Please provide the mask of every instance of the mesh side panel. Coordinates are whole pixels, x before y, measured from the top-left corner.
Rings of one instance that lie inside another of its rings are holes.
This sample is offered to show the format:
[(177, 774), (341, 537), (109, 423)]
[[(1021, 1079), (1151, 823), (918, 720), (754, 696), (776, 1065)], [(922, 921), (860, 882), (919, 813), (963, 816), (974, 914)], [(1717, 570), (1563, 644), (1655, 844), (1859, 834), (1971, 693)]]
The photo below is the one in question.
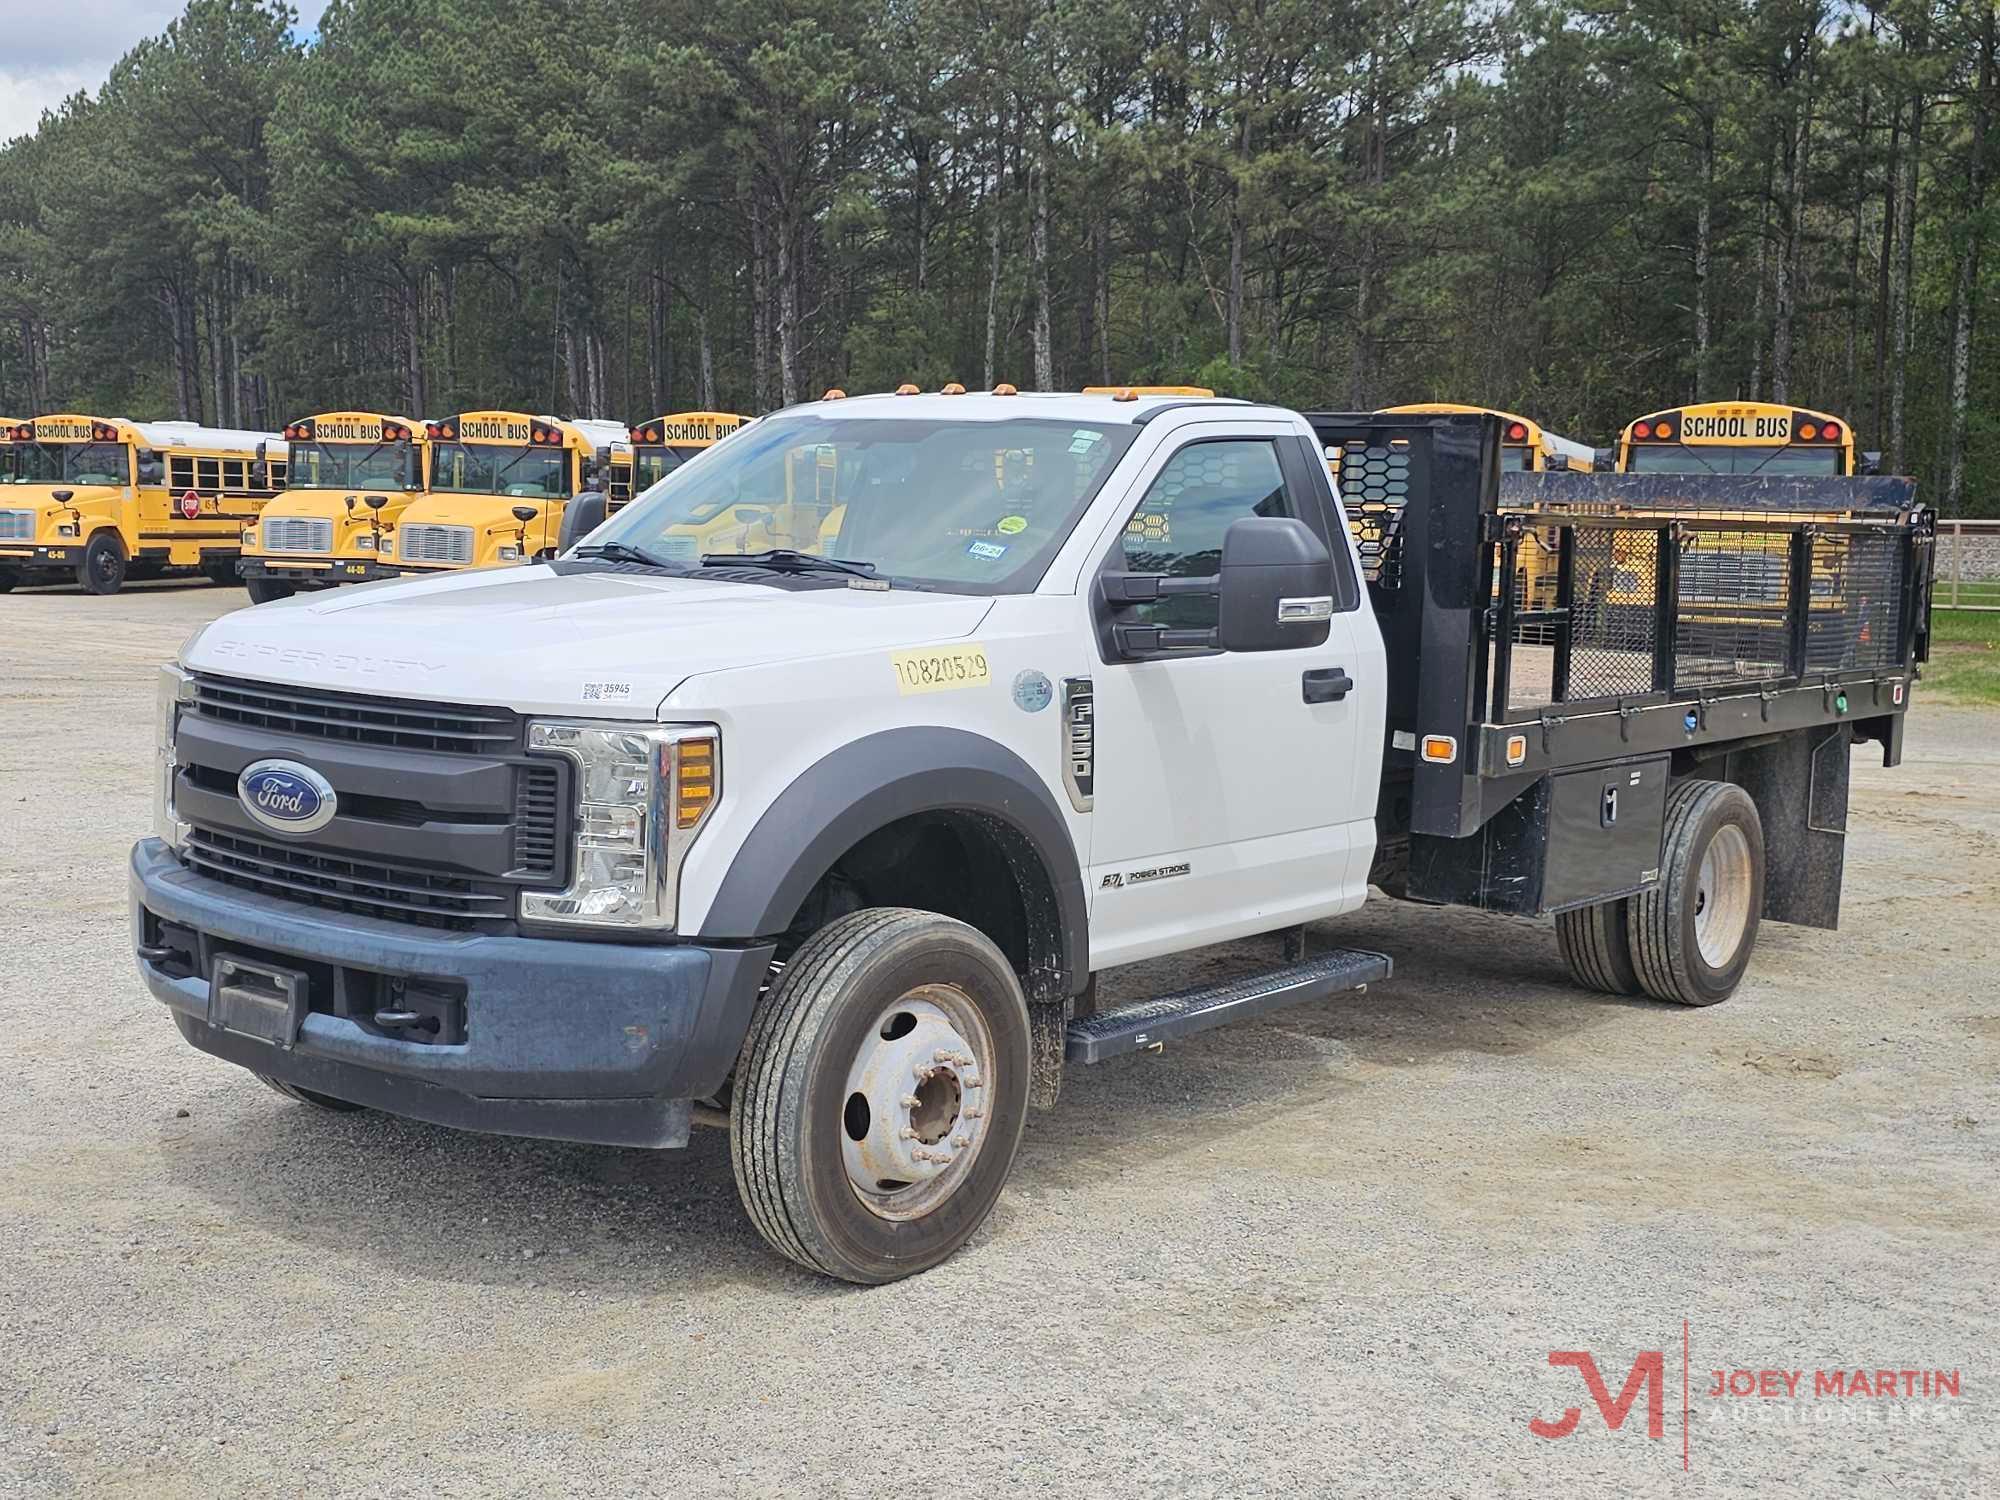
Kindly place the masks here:
[(1410, 488), (1409, 454), (1406, 448), (1387, 446), (1345, 447), (1340, 454), (1340, 491), (1367, 580), (1393, 589), (1401, 582), (1401, 528)]
[(1684, 535), (1679, 562), (1679, 606), (1675, 644), (1675, 684), (1680, 686), (1780, 676), (1786, 669), (1789, 634), (1789, 538), (1786, 534), (1703, 528)]
[(1651, 533), (1593, 530), (1578, 526), (1574, 534), (1573, 635), (1568, 701), (1647, 693), (1653, 686), (1654, 604), (1658, 538)]
[(1828, 535), (1816, 537), (1812, 561), (1807, 654), (1807, 670), (1888, 669), (1896, 665), (1896, 646), (1900, 632), (1900, 537), (1861, 534), (1852, 536)]

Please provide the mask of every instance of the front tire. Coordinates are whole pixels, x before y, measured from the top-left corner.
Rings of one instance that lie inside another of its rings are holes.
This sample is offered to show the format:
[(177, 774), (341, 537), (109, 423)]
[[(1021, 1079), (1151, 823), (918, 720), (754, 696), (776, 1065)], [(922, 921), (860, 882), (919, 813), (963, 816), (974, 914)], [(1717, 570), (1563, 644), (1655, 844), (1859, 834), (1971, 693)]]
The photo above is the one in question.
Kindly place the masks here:
[(1670, 791), (1666, 807), (1661, 880), (1657, 888), (1629, 899), (1628, 932), (1636, 972), (1646, 992), (1659, 1000), (1698, 1006), (1717, 1004), (1734, 992), (1748, 966), (1755, 944), (1764, 899), (1765, 851), (1759, 815), (1750, 795), (1731, 783), (1687, 779)]
[(244, 580), (252, 604), (268, 603), (291, 597), (295, 591), (294, 585), (280, 580), (260, 577), (254, 577)]
[(125, 582), (128, 558), (121, 541), (113, 532), (99, 532), (89, 540), (82, 560), (76, 565), (76, 581), (85, 592), (95, 595), (114, 595)]
[(257, 1074), (258, 1079), (276, 1092), (292, 1101), (335, 1113), (359, 1112), (364, 1106), (292, 1084), (264, 1074)]
[(0, 569), (0, 595), (10, 592), (21, 582), (21, 576), (17, 569)]
[(1030, 1060), (1029, 1017), (1018, 979), (1004, 955), (977, 929), (934, 913), (898, 908), (871, 908), (837, 919), (806, 940), (761, 999), (738, 1062), (731, 1102), (731, 1152), (739, 1193), (754, 1225), (774, 1250), (808, 1269), (862, 1284), (887, 1283), (937, 1265), (972, 1237), (996, 1204), (1018, 1148), (1027, 1110)]

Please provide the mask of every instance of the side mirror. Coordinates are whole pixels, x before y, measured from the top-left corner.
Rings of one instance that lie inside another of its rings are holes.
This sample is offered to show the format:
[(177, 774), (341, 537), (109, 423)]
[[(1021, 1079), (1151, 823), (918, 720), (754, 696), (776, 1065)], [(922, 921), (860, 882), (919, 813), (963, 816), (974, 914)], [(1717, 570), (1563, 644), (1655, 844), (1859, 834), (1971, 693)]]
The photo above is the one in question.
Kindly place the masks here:
[(1879, 451), (1865, 451), (1858, 455), (1856, 470), (1857, 476), (1872, 476), (1881, 474), (1883, 454)]
[(51, 491), (51, 498), (58, 503), (67, 504), (73, 497), (74, 491), (70, 489), (57, 489)]
[(371, 494), (363, 497), (363, 503), (372, 511), (378, 512), (385, 507), (388, 502), (388, 496), (380, 494)]
[(516, 520), (524, 525), (534, 519), (539, 514), (535, 507), (527, 505), (518, 505), (511, 508), (511, 514)]
[(353, 495), (347, 495), (344, 501), (345, 509), (351, 513), (355, 508), (357, 501), (357, 497)]
[(138, 465), (138, 483), (150, 485), (163, 483), (165, 475), (163, 462), (157, 458), (149, 459), (142, 458)]
[(559, 550), (566, 553), (579, 541), (603, 523), (607, 514), (605, 497), (599, 493), (589, 493), (570, 501), (564, 508), (559, 531)]
[[(253, 489), (262, 489), (269, 488), (269, 466), (261, 456), (251, 463), (248, 474), (248, 486)], [(259, 444), (260, 451), (264, 445)]]
[(1220, 565), (1217, 643), (1224, 651), (1251, 652), (1317, 646), (1328, 640), (1334, 604), (1335, 578), (1331, 555), (1318, 536), (1302, 521), (1289, 518), (1246, 517), (1231, 524), (1225, 534)]

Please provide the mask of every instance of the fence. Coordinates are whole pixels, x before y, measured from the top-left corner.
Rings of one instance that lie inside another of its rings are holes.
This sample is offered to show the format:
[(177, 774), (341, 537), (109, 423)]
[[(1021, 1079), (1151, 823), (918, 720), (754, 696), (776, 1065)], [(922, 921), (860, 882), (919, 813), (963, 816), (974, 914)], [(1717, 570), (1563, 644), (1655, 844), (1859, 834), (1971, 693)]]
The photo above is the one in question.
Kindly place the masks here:
[(1937, 526), (1933, 605), (1937, 608), (2000, 612), (2000, 520), (1939, 520)]

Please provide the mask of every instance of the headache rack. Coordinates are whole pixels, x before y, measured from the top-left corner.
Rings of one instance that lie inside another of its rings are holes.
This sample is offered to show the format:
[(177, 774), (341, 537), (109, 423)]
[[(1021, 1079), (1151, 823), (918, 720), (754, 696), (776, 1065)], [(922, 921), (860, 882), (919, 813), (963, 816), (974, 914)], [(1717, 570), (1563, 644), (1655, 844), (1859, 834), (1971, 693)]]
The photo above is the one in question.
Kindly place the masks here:
[(1487, 414), (1307, 414), (1336, 472), (1387, 649), (1389, 677), (1382, 831), (1386, 842), (1408, 837), (1412, 894), (1509, 910), (1552, 910), (1582, 902), (1543, 869), (1523, 883), (1487, 828), (1500, 815), (1548, 830), (1576, 811), (1561, 807), (1561, 772), (1657, 761), (1661, 780), (1743, 744), (1836, 725), (1841, 742), (1876, 739), (1896, 764), (1915, 663), (1927, 659), (1933, 522), (1908, 479), (1501, 472), (1498, 419)]

